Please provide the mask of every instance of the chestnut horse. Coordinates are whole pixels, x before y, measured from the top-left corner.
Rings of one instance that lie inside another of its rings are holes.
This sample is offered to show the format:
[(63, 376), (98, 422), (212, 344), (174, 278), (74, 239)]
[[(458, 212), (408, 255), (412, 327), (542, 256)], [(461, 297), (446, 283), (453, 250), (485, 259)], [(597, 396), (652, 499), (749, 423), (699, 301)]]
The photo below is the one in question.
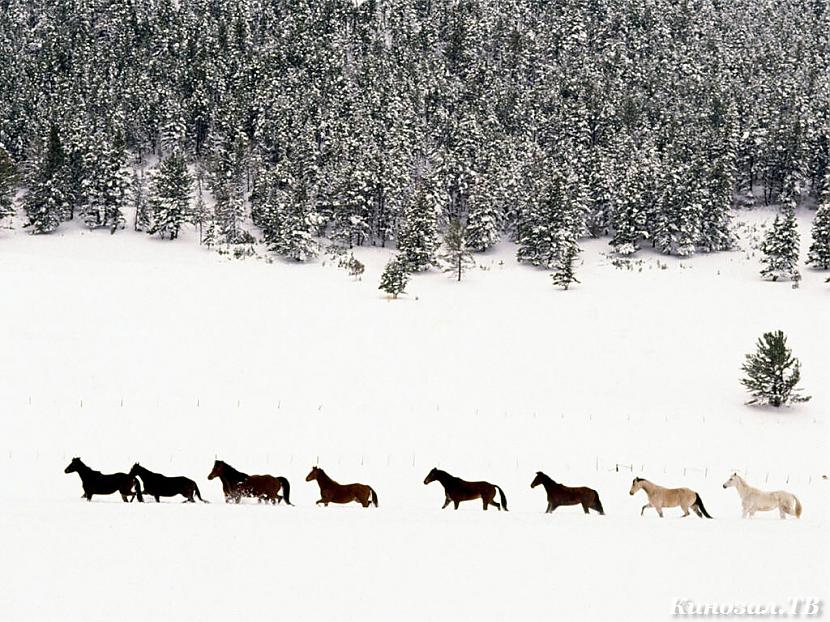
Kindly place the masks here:
[(314, 466), (306, 477), (307, 482), (316, 480), (320, 489), (321, 498), (315, 504), (327, 506), (331, 503), (345, 504), (356, 500), (364, 507), (368, 507), (372, 503), (378, 508), (378, 498), (376, 492), (368, 485), (357, 483), (342, 485), (330, 478), (321, 468)]
[(589, 514), (589, 509), (593, 509), (601, 515), (605, 514), (597, 492), (589, 487), (568, 487), (556, 482), (551, 478), (539, 470), (531, 484), (531, 489), (541, 484), (546, 490), (548, 502), (546, 513), (552, 513), (558, 506), (581, 505), (585, 514)]
[(129, 475), (140, 478), (144, 486), (144, 493), (153, 497), (158, 504), (160, 497), (172, 497), (180, 494), (184, 497), (186, 502), (195, 503), (194, 494), (201, 502), (208, 503), (201, 496), (197, 484), (192, 480), (184, 476), (170, 477), (150, 471), (136, 462), (130, 471)]
[(124, 502), (130, 502), (136, 497), (139, 502), (143, 502), (141, 487), (137, 479), (133, 476), (125, 473), (103, 474), (90, 468), (83, 463), (80, 458), (75, 457), (65, 469), (65, 473), (77, 472), (81, 479), (84, 492), (83, 496), (87, 501), (91, 501), (93, 495), (107, 495), (119, 492)]
[[(290, 485), (286, 477), (267, 475), (250, 475), (240, 472), (221, 460), (216, 460), (212, 470), (208, 476), (209, 481), (218, 477), (222, 483), (226, 503), (234, 502), (238, 504), (243, 497), (256, 498), (258, 502), (269, 501), (274, 505), (284, 499), (287, 505), (292, 505), (289, 498), (290, 492)], [(284, 490), (284, 497), (278, 494), (280, 490)]]
[[(434, 467), (423, 481), (425, 485), (437, 480), (441, 483), (445, 490), (445, 502), (441, 509), (446, 508), (452, 500), (454, 504), (454, 509), (458, 509), (460, 502), (481, 498), (485, 512), (490, 504), (501, 510), (508, 511), (507, 502), (503, 490), (498, 486), (485, 481), (469, 482), (451, 475)], [(500, 495), (500, 504), (494, 501), (497, 490)]]

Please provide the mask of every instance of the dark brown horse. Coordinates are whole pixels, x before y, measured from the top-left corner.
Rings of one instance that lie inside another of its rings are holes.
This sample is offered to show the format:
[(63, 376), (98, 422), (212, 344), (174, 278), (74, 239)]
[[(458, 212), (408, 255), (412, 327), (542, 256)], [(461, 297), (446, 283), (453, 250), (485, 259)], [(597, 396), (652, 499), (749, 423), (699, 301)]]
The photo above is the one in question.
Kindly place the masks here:
[(91, 501), (93, 495), (107, 495), (119, 492), (124, 502), (130, 502), (136, 497), (139, 502), (143, 501), (142, 493), (140, 484), (134, 476), (125, 473), (103, 474), (90, 468), (83, 463), (80, 458), (75, 457), (65, 469), (65, 473), (77, 472), (81, 479), (84, 492), (83, 496), (87, 501)]
[(316, 480), (319, 486), (321, 498), (316, 503), (326, 506), (330, 503), (342, 504), (357, 501), (364, 507), (368, 507), (372, 503), (378, 508), (378, 498), (376, 492), (368, 485), (357, 483), (343, 485), (333, 481), (321, 468), (314, 466), (306, 477), (306, 482)]
[[(249, 475), (235, 469), (221, 460), (216, 460), (212, 470), (208, 476), (209, 481), (218, 477), (222, 483), (226, 503), (232, 502), (239, 503), (243, 497), (256, 498), (258, 502), (269, 501), (274, 505), (284, 499), (287, 505), (292, 505), (289, 498), (290, 492), (290, 485), (286, 477), (267, 475)], [(278, 494), (282, 489), (284, 496)]]
[(583, 487), (568, 487), (556, 482), (539, 470), (531, 484), (531, 489), (541, 484), (546, 490), (548, 502), (546, 513), (552, 513), (558, 506), (581, 505), (586, 515), (590, 508), (604, 516), (604, 511), (597, 492), (591, 488)]
[(197, 484), (192, 480), (186, 477), (170, 477), (153, 472), (143, 467), (139, 463), (135, 463), (130, 471), (129, 475), (140, 478), (143, 483), (144, 493), (155, 498), (156, 503), (160, 501), (160, 497), (172, 497), (180, 494), (185, 497), (186, 502), (195, 503), (194, 494), (201, 502), (208, 503), (201, 496)]
[[(445, 491), (445, 502), (441, 509), (446, 508), (450, 502), (454, 502), (454, 509), (458, 509), (460, 502), (481, 498), (485, 512), (491, 504), (501, 510), (508, 511), (506, 497), (502, 489), (498, 486), (485, 481), (470, 482), (453, 476), (444, 471), (433, 468), (424, 480), (425, 485), (437, 480), (441, 483)], [(497, 490), (500, 495), (500, 504), (494, 501)]]

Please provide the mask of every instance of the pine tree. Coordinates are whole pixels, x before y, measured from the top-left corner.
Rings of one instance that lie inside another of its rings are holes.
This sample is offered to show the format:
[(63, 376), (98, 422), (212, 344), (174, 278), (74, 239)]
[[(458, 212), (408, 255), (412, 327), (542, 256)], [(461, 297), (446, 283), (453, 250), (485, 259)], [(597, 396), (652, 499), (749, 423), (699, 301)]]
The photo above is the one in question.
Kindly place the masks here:
[(761, 271), (762, 277), (773, 281), (784, 280), (799, 280), (798, 261), (799, 238), (793, 209), (786, 209), (783, 218), (777, 215), (761, 246), (761, 250), (763, 254), (762, 262), (765, 266)]
[(386, 265), (382, 274), (379, 289), (387, 293), (392, 295), (393, 298), (397, 298), (400, 293), (404, 293), (405, 288), (409, 278), (409, 273), (405, 263), (398, 257), (393, 257)]
[(150, 207), (147, 198), (146, 184), (143, 166), (140, 170), (134, 170), (133, 175), (131, 194), (131, 203), (134, 210), (134, 231), (145, 231), (149, 229), (151, 222), (151, 216)]
[(422, 188), (418, 192), (413, 201), (409, 202), (403, 211), (403, 222), (399, 229), (397, 240), (398, 255), (401, 262), (409, 272), (416, 272), (425, 270), (434, 263), (435, 253), (438, 247), (437, 220), (436, 207), (431, 193)]
[(13, 216), (15, 212), (12, 200), (16, 182), (16, 167), (10, 155), (3, 145), (0, 143), (0, 221)]
[(793, 402), (803, 402), (809, 400), (810, 396), (802, 396), (796, 386), (800, 379), (800, 361), (793, 357), (791, 350), (787, 346), (786, 337), (781, 330), (765, 334), (758, 340), (756, 354), (746, 354), (746, 361), (742, 367), (747, 376), (740, 381), (749, 391), (753, 398), (748, 404), (769, 404), (776, 407)]
[(170, 240), (175, 239), (178, 235), (180, 228), (191, 220), (190, 205), (190, 195), (192, 180), (188, 172), (184, 157), (177, 150), (161, 162), (154, 180), (152, 192), (149, 202), (152, 222), (147, 232), (151, 235), (159, 233), (162, 238), (167, 234)]
[(576, 237), (572, 230), (566, 228), (559, 231), (558, 251), (554, 266), (555, 270), (552, 276), (554, 285), (561, 287), (566, 291), (571, 284), (580, 282), (575, 275), (575, 262), (580, 251)]
[(819, 202), (818, 209), (814, 218), (812, 228), (812, 242), (808, 254), (807, 263), (824, 270), (830, 268), (830, 170), (828, 170), (823, 185), (822, 193)]
[(33, 234), (49, 233), (57, 229), (66, 214), (70, 211), (71, 199), (66, 189), (66, 181), (65, 154), (57, 126), (53, 124), (50, 129), (45, 151), (37, 164), (24, 201), (24, 206), (28, 221), (25, 227), (31, 227)]
[(90, 228), (109, 227), (111, 234), (124, 225), (125, 221), (122, 210), (128, 190), (129, 183), (124, 166), (126, 157), (119, 137), (109, 145), (102, 136), (96, 142), (97, 148), (87, 153), (84, 160), (85, 177), (82, 184), (83, 194), (85, 201), (81, 208), (85, 224)]
[(454, 273), (457, 277), (457, 281), (461, 281), (463, 274), (466, 270), (475, 267), (475, 262), (470, 252), (467, 242), (466, 229), (457, 219), (453, 219), (450, 223), (446, 234), (444, 238), (444, 249), (438, 253), (438, 257), (445, 272)]

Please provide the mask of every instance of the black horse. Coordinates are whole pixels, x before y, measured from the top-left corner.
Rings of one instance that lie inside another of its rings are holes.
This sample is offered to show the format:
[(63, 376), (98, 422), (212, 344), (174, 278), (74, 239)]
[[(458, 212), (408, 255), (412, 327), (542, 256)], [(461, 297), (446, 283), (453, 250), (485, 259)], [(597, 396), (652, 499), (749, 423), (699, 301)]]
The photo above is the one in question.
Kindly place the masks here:
[(94, 470), (84, 464), (79, 457), (75, 457), (65, 469), (65, 473), (77, 472), (81, 479), (85, 497), (89, 502), (94, 495), (107, 495), (119, 492), (124, 502), (131, 502), (135, 497), (139, 502), (143, 502), (141, 487), (139, 481), (132, 475), (124, 473), (104, 474)]
[(134, 477), (138, 476), (143, 484), (144, 493), (155, 498), (156, 503), (160, 501), (160, 497), (172, 497), (181, 494), (187, 502), (195, 503), (194, 494), (201, 502), (208, 503), (201, 496), (197, 484), (192, 480), (184, 476), (170, 477), (150, 471), (136, 462), (130, 471), (129, 475)]
[[(470, 482), (451, 475), (441, 469), (433, 468), (424, 480), (425, 485), (438, 480), (445, 489), (445, 502), (441, 509), (446, 508), (452, 501), (454, 509), (458, 509), (460, 502), (481, 498), (485, 512), (491, 504), (500, 510), (507, 511), (507, 501), (503, 490), (498, 486), (489, 482), (483, 481)], [(500, 496), (501, 504), (494, 501), (497, 490)]]

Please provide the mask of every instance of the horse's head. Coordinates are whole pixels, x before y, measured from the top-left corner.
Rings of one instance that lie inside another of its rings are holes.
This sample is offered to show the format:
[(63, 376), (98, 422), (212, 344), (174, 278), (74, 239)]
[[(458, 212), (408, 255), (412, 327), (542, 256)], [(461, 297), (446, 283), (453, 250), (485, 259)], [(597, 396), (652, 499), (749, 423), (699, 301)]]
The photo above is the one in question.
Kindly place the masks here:
[(632, 482), (632, 485), (629, 492), (630, 495), (634, 495), (636, 492), (642, 488), (643, 478), (635, 477)]
[(536, 475), (531, 484), (531, 488), (534, 488), (539, 485), (544, 483), (544, 479), (546, 476), (540, 471), (535, 474)]
[(213, 467), (210, 473), (206, 479), (211, 480), (217, 477), (221, 477), (224, 470), (225, 463), (219, 460), (215, 460)]
[(129, 472), (129, 475), (134, 477), (139, 474), (140, 465), (137, 461), (132, 467)]
[(432, 468), (431, 470), (424, 480), (424, 484), (426, 485), (432, 482), (437, 480), (439, 475), (439, 470), (436, 468)]
[(733, 473), (729, 478), (723, 485), (724, 490), (725, 489), (731, 486), (736, 486), (738, 477), (737, 473)]
[(318, 479), (318, 475), (323, 472), (318, 466), (314, 466), (306, 477), (305, 481), (309, 482)]
[(83, 467), (83, 463), (82, 463), (80, 458), (75, 457), (66, 468), (64, 472), (68, 474), (68, 473), (77, 472)]

